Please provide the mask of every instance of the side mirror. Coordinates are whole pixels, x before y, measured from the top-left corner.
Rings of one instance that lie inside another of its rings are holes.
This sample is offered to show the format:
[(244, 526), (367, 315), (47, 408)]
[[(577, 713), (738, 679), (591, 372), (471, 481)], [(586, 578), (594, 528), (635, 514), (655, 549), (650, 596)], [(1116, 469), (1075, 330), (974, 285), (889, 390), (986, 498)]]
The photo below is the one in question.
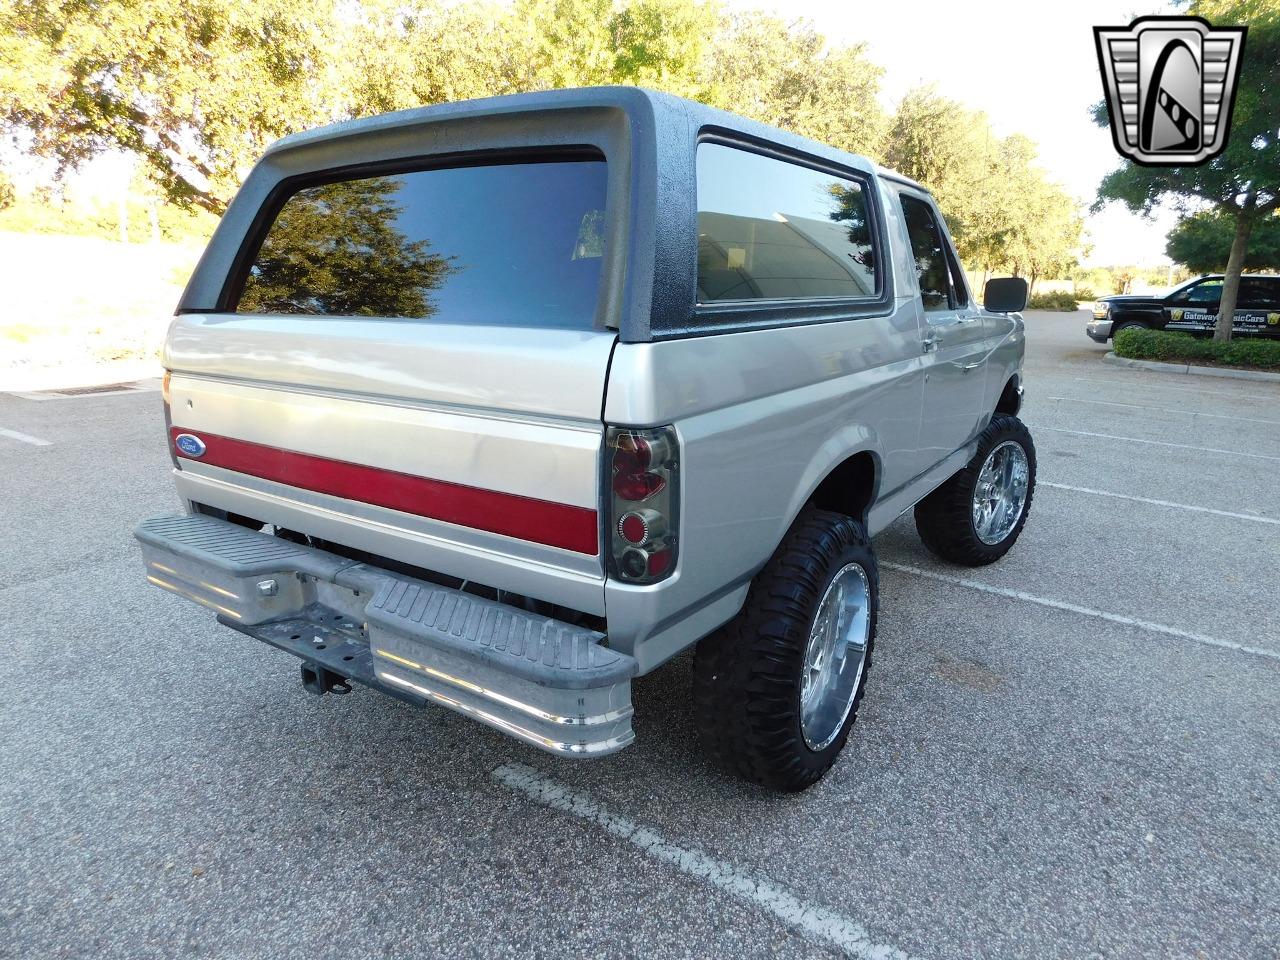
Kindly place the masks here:
[(1017, 312), (1025, 309), (1028, 299), (1029, 288), (1026, 279), (1014, 277), (1012, 278), (994, 278), (987, 281), (984, 290), (984, 308), (990, 311), (1001, 313)]

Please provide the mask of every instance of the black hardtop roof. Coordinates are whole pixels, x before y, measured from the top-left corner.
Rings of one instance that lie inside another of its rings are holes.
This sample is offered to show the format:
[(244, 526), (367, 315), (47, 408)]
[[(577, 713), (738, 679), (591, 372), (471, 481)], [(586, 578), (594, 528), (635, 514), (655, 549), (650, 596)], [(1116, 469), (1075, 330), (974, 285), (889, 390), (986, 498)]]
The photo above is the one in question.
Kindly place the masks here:
[(624, 86), (600, 86), (504, 95), (407, 109), (325, 125), (281, 138), (267, 149), (265, 156), (321, 142), (334, 141), (399, 127), (410, 127), (468, 118), (480, 118), (555, 110), (607, 107), (620, 109), (632, 116), (650, 116), (658, 129), (678, 124), (692, 124), (697, 128), (719, 128), (858, 168), (923, 188), (906, 176), (873, 163), (865, 156), (845, 152), (823, 143), (695, 101), (642, 87)]
[[(696, 150), (700, 138), (713, 137), (816, 166), (840, 169), (868, 178), (882, 177), (917, 188), (915, 182), (882, 168), (866, 158), (693, 101), (639, 87), (609, 86), (518, 94), (417, 108), (331, 124), (285, 137), (270, 146), (252, 170), (223, 217), (179, 302), (179, 312), (228, 312), (259, 243), (285, 196), (308, 182), (340, 176), (368, 176), (373, 171), (442, 158), (488, 155), (495, 151), (592, 149), (610, 159), (609, 186), (611, 205), (600, 322), (617, 329), (623, 341), (644, 341), (704, 332), (755, 328), (799, 316), (800, 322), (827, 319), (836, 308), (825, 304), (783, 303), (744, 304), (711, 318), (695, 318), (697, 241), (696, 216)], [(880, 295), (857, 309), (888, 310), (894, 294), (890, 244), (876, 199), (872, 198), (884, 257)]]

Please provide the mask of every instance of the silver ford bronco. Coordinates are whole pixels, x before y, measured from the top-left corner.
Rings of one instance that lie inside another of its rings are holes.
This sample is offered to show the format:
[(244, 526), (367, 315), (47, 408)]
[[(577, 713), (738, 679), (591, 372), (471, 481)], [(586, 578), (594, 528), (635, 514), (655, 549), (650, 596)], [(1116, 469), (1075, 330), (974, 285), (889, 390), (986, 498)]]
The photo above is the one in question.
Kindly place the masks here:
[(1018, 538), (1032, 501), (1037, 459), (1020, 411), (1026, 282), (994, 279), (976, 303), (935, 203), (924, 187), (856, 156), (681, 99), (629, 87), (510, 96), (395, 113), (290, 136), (268, 149), (231, 204), (185, 290), (164, 348), (166, 421), (182, 514), (145, 519), (137, 529), (149, 582), (211, 609), (220, 623), (298, 656), (308, 691), (342, 693), (364, 684), (416, 704), (440, 704), (550, 752), (584, 758), (612, 753), (633, 741), (631, 682), (693, 646), (695, 723), (711, 754), (744, 776), (771, 787), (798, 791), (823, 776), (845, 744), (863, 693), (876, 633), (878, 578), (872, 537), (911, 507), (923, 542), (940, 558), (970, 566), (997, 561)]

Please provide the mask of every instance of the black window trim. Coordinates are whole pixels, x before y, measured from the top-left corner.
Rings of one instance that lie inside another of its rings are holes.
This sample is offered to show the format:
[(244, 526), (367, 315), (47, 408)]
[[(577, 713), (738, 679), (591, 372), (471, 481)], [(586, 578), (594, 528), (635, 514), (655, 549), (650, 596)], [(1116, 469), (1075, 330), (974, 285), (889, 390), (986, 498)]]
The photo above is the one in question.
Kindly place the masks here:
[[(885, 220), (876, 175), (733, 131), (716, 127), (703, 127), (695, 141), (695, 153), (705, 143), (716, 144), (777, 160), (857, 183), (866, 197), (875, 259), (876, 295), (871, 297), (764, 298), (699, 302), (694, 294), (691, 329), (673, 332), (676, 336), (721, 333), (728, 329), (743, 330), (826, 322), (887, 315), (893, 311), (893, 282)], [(694, 213), (696, 231), (697, 198), (695, 174)]]
[[(271, 228), (288, 200), (303, 190), (325, 184), (438, 169), (581, 161), (608, 161), (601, 148), (588, 144), (562, 146), (528, 147), (447, 153), (340, 166), (284, 178), (275, 185), (259, 208), (237, 251), (222, 287), (213, 311), (198, 310), (193, 312), (223, 314), (236, 313), (249, 273)], [(597, 303), (597, 317), (599, 312), (599, 298), (604, 296), (603, 277)]]

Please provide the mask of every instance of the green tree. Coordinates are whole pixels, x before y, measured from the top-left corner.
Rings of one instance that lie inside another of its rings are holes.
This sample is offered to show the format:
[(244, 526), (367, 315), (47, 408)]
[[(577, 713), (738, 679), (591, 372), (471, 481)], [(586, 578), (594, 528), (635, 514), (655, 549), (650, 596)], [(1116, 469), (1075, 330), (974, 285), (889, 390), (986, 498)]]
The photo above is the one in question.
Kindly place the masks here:
[[(1165, 253), (1175, 262), (1182, 264), (1195, 273), (1222, 272), (1228, 264), (1236, 231), (1236, 221), (1231, 217), (1218, 211), (1208, 211), (1182, 219), (1169, 234)], [(1252, 270), (1280, 269), (1280, 216), (1272, 215), (1260, 219), (1252, 228), (1247, 251), (1243, 261), (1243, 269)]]
[(643, 86), (697, 99), (702, 97), (707, 59), (711, 56), (719, 15), (714, 3), (694, 0), (631, 0), (617, 10), (611, 22), (615, 48), (613, 82)]
[(833, 47), (806, 21), (787, 22), (758, 12), (732, 14), (723, 18), (706, 71), (701, 98), (708, 104), (859, 154), (877, 154), (885, 118), (877, 100), (882, 69), (867, 59), (864, 45)]
[(989, 186), (996, 157), (994, 140), (986, 116), (939, 95), (932, 86), (909, 90), (897, 107), (886, 134), (883, 153), (886, 165), (928, 186), (944, 213), (963, 261), (990, 264), (996, 257), (997, 237), (993, 235), (1004, 218), (996, 215)]
[(887, 165), (929, 186), (945, 216), (963, 262), (989, 270), (1001, 266), (1032, 280), (1066, 271), (1074, 266), (1082, 238), (1083, 223), (1078, 203), (1057, 185), (1050, 183), (1036, 162), (1035, 144), (1023, 136), (996, 137), (985, 115), (939, 95), (931, 86), (910, 90), (898, 106), (887, 131), (883, 151)]
[(390, 176), (325, 184), (300, 191), (285, 204), (267, 236), (247, 278), (238, 309), (245, 312), (358, 315), (396, 317), (428, 317), (437, 310), (430, 296), (457, 269), (449, 258), (431, 252), (427, 240), (410, 241), (395, 223), (403, 209), (394, 199), (399, 182)]
[[(1126, 161), (1102, 180), (1095, 209), (1111, 201), (1119, 201), (1131, 209), (1149, 215), (1160, 202), (1168, 201), (1188, 216), (1206, 208), (1228, 219), (1234, 227), (1214, 339), (1230, 340), (1233, 314), (1238, 295), (1240, 274), (1245, 265), (1253, 230), (1280, 207), (1280, 131), (1277, 124), (1277, 105), (1280, 101), (1280, 4), (1274, 0), (1192, 0), (1187, 11), (1220, 25), (1246, 24), (1248, 28), (1228, 143), (1222, 155), (1198, 167), (1145, 167)], [(1095, 118), (1104, 127), (1109, 121), (1106, 103), (1095, 106)]]
[(53, 158), (65, 169), (109, 148), (137, 154), (171, 201), (221, 212), (245, 171), (267, 143), (281, 134), (334, 120), (325, 91), (334, 78), (332, 49), (339, 32), (334, 0), (60, 0), (8, 0), (0, 11), (0, 125), (28, 133), (34, 153)]

